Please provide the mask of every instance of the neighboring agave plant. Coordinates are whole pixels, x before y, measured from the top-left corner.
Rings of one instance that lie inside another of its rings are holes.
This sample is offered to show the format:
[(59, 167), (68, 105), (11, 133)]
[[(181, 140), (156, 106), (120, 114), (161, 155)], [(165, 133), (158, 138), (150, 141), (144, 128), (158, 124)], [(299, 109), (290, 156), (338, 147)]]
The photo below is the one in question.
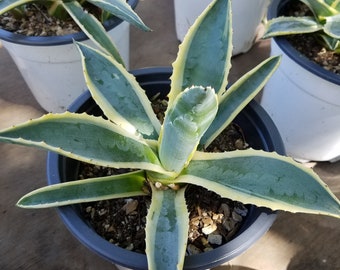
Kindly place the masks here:
[(66, 13), (70, 16), (85, 34), (99, 46), (105, 49), (109, 53), (113, 55), (120, 63), (124, 64), (122, 59), (117, 50), (116, 47), (108, 35), (106, 35), (106, 31), (100, 21), (86, 10), (84, 6), (86, 4), (91, 4), (97, 7), (101, 10), (102, 20), (109, 18), (109, 15), (113, 15), (132, 24), (133, 25), (145, 31), (149, 31), (150, 30), (142, 21), (125, 0), (0, 0), (0, 15), (10, 11), (18, 16), (25, 9), (25, 5), (30, 4), (38, 4), (46, 6), (48, 11), (51, 16), (61, 17), (65, 17)]
[(279, 64), (280, 57), (270, 57), (242, 77), (226, 91), (228, 73), (231, 67), (230, 60), (232, 54), (230, 0), (215, 0), (199, 17), (189, 31), (180, 47), (177, 59), (174, 63), (168, 106), (163, 124), (159, 122), (144, 91), (132, 75), (128, 72), (111, 56), (82, 44), (77, 44), (82, 55), (85, 77), (93, 98), (102, 110), (106, 118), (69, 112), (46, 115), (0, 132), (0, 141), (38, 147), (54, 151), (68, 157), (103, 166), (139, 169), (125, 174), (68, 182), (41, 188), (26, 195), (19, 200), (17, 205), (26, 208), (44, 208), (97, 200), (146, 195), (144, 187), (146, 183), (151, 187), (151, 204), (147, 214), (146, 237), (146, 251), (149, 269), (179, 269), (183, 266), (187, 241), (189, 217), (184, 195), (187, 184), (202, 186), (224, 197), (250, 204), (288, 211), (329, 215), (340, 219), (340, 203), (325, 184), (310, 170), (288, 158), (280, 155), (251, 149), (231, 152), (215, 153), (204, 152), (204, 150), (262, 88)]
[(313, 15), (314, 16), (303, 16), (299, 17), (291, 16), (282, 16), (269, 20), (266, 26), (263, 38), (268, 38), (278, 36), (299, 34), (314, 33), (319, 36), (326, 48), (333, 51), (340, 52), (340, 0), (298, 0), (303, 3), (309, 8)]

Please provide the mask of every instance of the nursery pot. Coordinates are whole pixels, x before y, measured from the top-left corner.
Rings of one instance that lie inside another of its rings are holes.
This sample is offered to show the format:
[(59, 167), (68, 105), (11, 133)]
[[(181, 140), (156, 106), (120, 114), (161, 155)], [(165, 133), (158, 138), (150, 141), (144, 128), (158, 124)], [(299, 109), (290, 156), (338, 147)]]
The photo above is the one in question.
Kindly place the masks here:
[[(81, 41), (92, 46), (96, 46), (91, 42), (83, 32), (61, 36), (39, 37), (30, 37), (14, 33), (0, 29), (0, 38), (3, 45), (11, 56), (16, 65), (35, 98), (44, 110), (56, 113), (65, 111), (70, 104), (83, 92), (87, 90), (82, 70), (80, 54), (73, 41)], [(125, 63), (128, 65), (129, 61), (129, 24), (116, 17), (105, 22), (104, 26), (108, 34), (112, 39), (117, 47)], [(137, 6), (138, 0), (128, 0), (129, 5), (133, 8)]]
[[(261, 21), (266, 13), (270, 0), (237, 0), (232, 2), (232, 8), (233, 44), (233, 55), (235, 55), (246, 52), (251, 48), (257, 35), (259, 25)], [(185, 35), (190, 27), (202, 12), (213, 0), (174, 0), (175, 18), (176, 32), (178, 40), (182, 42)]]
[[(276, 213), (268, 209), (249, 205), (248, 209), (249, 211), (236, 235), (227, 243), (211, 251), (197, 255), (186, 256), (184, 269), (207, 269), (221, 264), (237, 256), (246, 250), (268, 230), (276, 218)], [(147, 269), (147, 260), (145, 255), (126, 250), (111, 243), (100, 237), (82, 216), (77, 205), (60, 207), (59, 206), (58, 210), (64, 223), (77, 239), (94, 252), (113, 263), (132, 269)], [(284, 155), (283, 145), (278, 132), (268, 115), (265, 112), (254, 100), (235, 118), (235, 123), (240, 125), (243, 130), (247, 142), (255, 149), (262, 149), (266, 151), (276, 151)], [(161, 91), (165, 96), (168, 92), (170, 88), (170, 78), (172, 71), (170, 68), (149, 68), (137, 70), (132, 72), (136, 77), (138, 82), (148, 95), (153, 96)], [(75, 179), (79, 162), (51, 152), (49, 152), (47, 161), (48, 179), (48, 184), (54, 184)], [(69, 109), (72, 111), (93, 113), (97, 115), (102, 115), (98, 108), (88, 92), (84, 92)]]
[[(340, 157), (340, 75), (330, 72), (308, 59), (299, 52), (283, 37), (274, 37), (271, 43), (271, 55), (282, 55), (282, 61), (278, 69), (271, 78), (264, 88), (261, 104), (272, 118), (282, 137), (287, 154), (300, 161), (337, 161)], [(287, 1), (274, 0), (269, 8), (268, 15), (269, 19), (279, 16)]]

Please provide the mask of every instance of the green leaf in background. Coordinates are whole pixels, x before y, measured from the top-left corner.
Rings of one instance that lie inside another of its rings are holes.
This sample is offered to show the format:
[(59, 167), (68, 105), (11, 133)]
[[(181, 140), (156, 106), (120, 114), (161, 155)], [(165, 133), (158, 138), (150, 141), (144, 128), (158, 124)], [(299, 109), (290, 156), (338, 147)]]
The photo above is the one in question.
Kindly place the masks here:
[[(302, 2), (309, 7), (309, 8), (313, 13), (316, 18), (320, 21), (322, 21), (325, 17), (334, 15), (338, 13), (340, 12), (335, 8), (339, 8), (339, 6), (338, 4), (334, 6), (330, 5), (331, 4), (326, 2), (328, 1), (320, 0), (299, 0)], [(340, 2), (336, 0), (337, 1), (330, 1), (333, 2)]]
[[(302, 34), (315, 33), (311, 36), (317, 37), (316, 40), (320, 41), (321, 45), (326, 47), (327, 50), (333, 51), (336, 53), (340, 51), (340, 32), (339, 28), (340, 18), (340, 0), (298, 0), (308, 7), (313, 14), (313, 16), (291, 16), (293, 17), (285, 16), (277, 17), (270, 20), (266, 23), (263, 38), (268, 38), (287, 35)], [(292, 4), (295, 1), (291, 1)]]
[(322, 30), (322, 25), (315, 21), (314, 17), (278, 17), (269, 21), (266, 25), (266, 31), (262, 38), (267, 38), (284, 35), (288, 35), (306, 33), (310, 33)]
[(116, 59), (120, 63), (124, 66), (124, 62), (119, 53), (115, 45), (111, 39), (106, 33), (105, 29), (99, 21), (92, 15), (84, 11), (82, 7), (77, 0), (68, 1), (62, 2), (63, 6), (68, 12), (73, 19), (90, 39), (91, 39), (100, 47), (104, 49)]
[(150, 31), (150, 28), (147, 27), (140, 18), (133, 10), (126, 0), (87, 0), (87, 2), (91, 3), (96, 6), (100, 8), (129, 23), (145, 31)]

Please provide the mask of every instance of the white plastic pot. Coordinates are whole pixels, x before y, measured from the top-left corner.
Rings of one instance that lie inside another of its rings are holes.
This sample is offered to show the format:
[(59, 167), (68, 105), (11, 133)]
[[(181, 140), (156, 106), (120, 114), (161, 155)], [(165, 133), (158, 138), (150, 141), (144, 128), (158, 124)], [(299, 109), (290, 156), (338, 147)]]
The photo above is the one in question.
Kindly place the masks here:
[[(0, 38), (4, 48), (8, 51), (23, 77), (35, 98), (44, 110), (56, 113), (65, 111), (72, 102), (82, 93), (87, 89), (82, 71), (80, 54), (73, 42), (73, 40), (81, 41), (94, 46), (92, 41), (87, 38), (84, 33), (79, 33), (70, 35), (51, 37), (28, 37), (16, 34), (0, 29)], [(129, 62), (129, 23), (116, 18), (107, 26), (108, 33), (116, 45), (127, 67)], [(138, 0), (130, 0), (129, 3), (132, 7), (136, 6)]]
[[(273, 38), (271, 44), (271, 55), (282, 55), (282, 61), (279, 67), (267, 84), (264, 89), (262, 97), (261, 104), (272, 118), (280, 133), (283, 140), (288, 155), (300, 161), (337, 161), (340, 157), (340, 75), (335, 74), (326, 70), (302, 55), (283, 37)], [(277, 16), (278, 10), (286, 2), (275, 0), (269, 9), (269, 18)]]
[[(233, 55), (234, 55), (246, 52), (252, 47), (258, 31), (258, 26), (266, 13), (270, 0), (233, 0), (232, 3), (233, 47)], [(175, 15), (175, 19), (177, 38), (182, 42), (185, 35), (198, 16), (213, 0), (174, 0)]]

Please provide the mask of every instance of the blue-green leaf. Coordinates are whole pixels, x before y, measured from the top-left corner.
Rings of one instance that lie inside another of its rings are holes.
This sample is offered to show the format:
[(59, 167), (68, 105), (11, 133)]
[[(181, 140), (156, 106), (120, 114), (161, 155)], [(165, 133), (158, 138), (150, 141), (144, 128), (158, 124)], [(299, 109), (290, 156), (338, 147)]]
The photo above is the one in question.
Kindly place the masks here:
[(106, 50), (110, 54), (119, 62), (124, 66), (124, 62), (119, 53), (114, 43), (106, 33), (106, 31), (100, 22), (92, 15), (84, 11), (82, 6), (75, 0), (70, 1), (63, 1), (62, 4), (67, 11), (73, 19), (79, 26), (84, 33), (100, 47)]
[(208, 87), (206, 88), (193, 86), (180, 93), (172, 104), (167, 110), (159, 138), (159, 158), (164, 168), (169, 171), (180, 172), (185, 165), (189, 162), (193, 154), (196, 150), (198, 144), (202, 136), (209, 126), (215, 117), (218, 107), (217, 95), (215, 93), (214, 89)]
[(214, 120), (203, 136), (200, 143), (201, 147), (207, 147), (234, 119), (245, 106), (259, 93), (275, 71), (279, 65), (280, 61), (280, 57), (271, 57), (264, 61), (260, 64), (244, 75), (236, 82), (220, 97), (218, 111)]
[(145, 31), (150, 31), (150, 29), (144, 24), (140, 18), (133, 10), (126, 0), (87, 0), (87, 2), (89, 2), (108, 12), (121, 19), (126, 21), (135, 26)]
[(24, 208), (41, 208), (54, 207), (79, 203), (104, 200), (126, 197), (145, 195), (143, 191), (143, 187), (145, 180), (145, 175), (143, 170), (129, 173), (98, 178), (66, 182), (37, 189), (25, 195), (18, 201), (17, 206)]
[(37, 0), (1, 0), (0, 3), (0, 14), (2, 14), (11, 10), (22, 5), (32, 2), (34, 2)]
[(66, 156), (83, 161), (94, 164), (108, 167), (144, 169), (167, 174), (161, 166), (156, 154), (150, 146), (141, 138), (137, 137), (111, 122), (100, 117), (96, 117), (85, 114), (79, 114), (66, 112), (62, 114), (48, 114), (40, 118), (0, 131), (0, 141), (8, 142), (30, 146), (33, 146), (53, 151)]
[(247, 150), (219, 153), (203, 153), (197, 152), (187, 168), (183, 170), (182, 174), (178, 177), (177, 182), (194, 184), (202, 186), (219, 194), (224, 197), (243, 202), (271, 208), (274, 210), (280, 209), (292, 212), (298, 212), (329, 215), (340, 218), (340, 202), (331, 192), (324, 182), (311, 170), (287, 157), (280, 156), (275, 153), (271, 153), (253, 150)]
[(328, 17), (326, 18), (326, 22), (324, 26), (324, 32), (330, 36), (331, 37), (339, 40), (340, 38), (340, 26), (339, 28), (340, 22), (340, 12), (339, 14), (334, 16)]
[(188, 32), (180, 46), (177, 59), (173, 64), (173, 74), (171, 78), (171, 90), (169, 94), (169, 106), (176, 97), (183, 90), (194, 85), (200, 85), (204, 87), (210, 86), (218, 93), (226, 88), (227, 84), (227, 78), (230, 67), (230, 60), (232, 53), (232, 42), (231, 17), (230, 15), (231, 9), (229, 1), (223, 0), (221, 1), (213, 1), (203, 13), (198, 18)]
[(148, 269), (152, 270), (155, 269), (169, 270), (178, 269), (182, 269), (183, 267), (188, 236), (189, 224), (189, 216), (184, 196), (185, 188), (175, 191), (170, 189), (164, 190), (159, 190), (152, 186), (152, 198), (150, 207), (148, 211), (146, 227), (146, 251), (148, 262)]
[(160, 128), (160, 123), (152, 109), (150, 101), (134, 77), (128, 72), (111, 57), (106, 55), (83, 44), (77, 43), (79, 49), (82, 55), (82, 61), (84, 68), (85, 79), (93, 98), (101, 108), (106, 116), (115, 123), (121, 126), (132, 133), (137, 132), (141, 134), (146, 138), (151, 139), (157, 139)]
[(324, 19), (325, 17), (334, 15), (340, 12), (334, 8), (336, 7), (333, 7), (327, 3), (323, 0), (299, 0), (302, 2), (309, 7), (309, 8), (313, 13), (316, 18), (320, 21)]
[(323, 26), (316, 21), (313, 17), (278, 17), (271, 20), (266, 24), (265, 28), (265, 32), (262, 38), (267, 38), (284, 35), (288, 35), (305, 33), (309, 33), (316, 32), (322, 30)]
[(340, 39), (337, 39), (325, 34), (319, 34), (319, 36), (324, 43), (326, 47), (332, 50), (337, 53), (340, 53)]

